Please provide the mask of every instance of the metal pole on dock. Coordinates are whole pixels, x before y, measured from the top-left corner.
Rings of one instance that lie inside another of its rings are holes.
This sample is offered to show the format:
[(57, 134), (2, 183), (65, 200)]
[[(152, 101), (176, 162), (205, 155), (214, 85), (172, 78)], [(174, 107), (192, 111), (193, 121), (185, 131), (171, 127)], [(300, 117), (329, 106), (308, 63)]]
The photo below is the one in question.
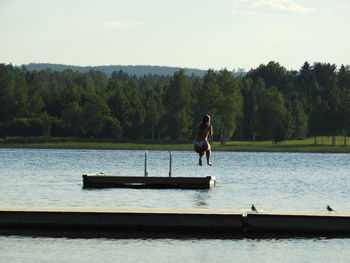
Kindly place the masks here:
[(169, 177), (171, 177), (172, 171), (172, 153), (170, 150), (170, 154), (169, 158), (170, 156), (169, 163)]
[(146, 149), (145, 154), (144, 169), (144, 176), (147, 177), (148, 177), (147, 166), (147, 151)]

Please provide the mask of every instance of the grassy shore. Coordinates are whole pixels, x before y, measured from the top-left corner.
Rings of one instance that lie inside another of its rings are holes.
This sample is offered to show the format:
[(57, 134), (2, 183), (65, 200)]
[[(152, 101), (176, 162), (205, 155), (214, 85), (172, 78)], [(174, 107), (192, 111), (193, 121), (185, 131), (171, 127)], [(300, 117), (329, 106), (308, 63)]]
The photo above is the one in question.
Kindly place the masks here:
[[(170, 150), (174, 151), (178, 150), (187, 151), (192, 151), (193, 147), (190, 141), (186, 142), (162, 141), (120, 141), (116, 141), (89, 140), (85, 140), (74, 138), (45, 138), (41, 137), (25, 138), (0, 138), (0, 148), (27, 148), (50, 149), (98, 149), (121, 150)], [(221, 146), (219, 142), (214, 142), (212, 147), (214, 151), (240, 151), (263, 152), (308, 152), (331, 153), (350, 153), (350, 146), (344, 146), (344, 137), (337, 137), (337, 146), (331, 146), (331, 137), (322, 137), (318, 137), (315, 145), (315, 138), (313, 137), (302, 140), (291, 140), (276, 144), (272, 144), (271, 141), (260, 141), (255, 143), (246, 141), (231, 141)], [(347, 139), (348, 144), (350, 144), (349, 136)]]

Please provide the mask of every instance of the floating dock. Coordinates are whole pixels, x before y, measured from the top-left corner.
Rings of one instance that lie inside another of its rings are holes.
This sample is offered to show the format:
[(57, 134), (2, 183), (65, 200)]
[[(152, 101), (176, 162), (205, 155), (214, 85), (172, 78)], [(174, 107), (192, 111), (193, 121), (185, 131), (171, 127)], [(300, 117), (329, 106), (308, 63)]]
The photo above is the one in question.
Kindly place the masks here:
[(245, 217), (243, 230), (249, 233), (261, 233), (266, 234), (271, 233), (290, 234), (294, 235), (303, 234), (350, 234), (350, 213), (324, 212), (271, 212), (257, 212), (259, 213), (249, 212)]
[(175, 234), (181, 233), (188, 237), (192, 235), (210, 237), (228, 237), (271, 236), (276, 235), (299, 236), (317, 235), (324, 236), (350, 236), (350, 213), (340, 213), (280, 212), (262, 212), (256, 213), (243, 211), (203, 209), (114, 209), (92, 208), (46, 208), (24, 207), (0, 207), (0, 234), (8, 234), (12, 233), (21, 234), (31, 230), (31, 236), (41, 231), (53, 231), (57, 233), (62, 233), (66, 231), (72, 231), (76, 233), (95, 232), (95, 236), (99, 236), (102, 232), (111, 234), (132, 233), (137, 237), (140, 233), (161, 234), (171, 237)]
[(83, 182), (83, 188), (133, 188), (140, 189), (138, 188), (149, 189), (210, 189), (216, 186), (216, 179), (214, 176), (200, 177), (172, 177), (172, 152), (169, 152), (169, 170), (168, 177), (148, 176), (147, 166), (148, 160), (147, 162), (148, 151), (145, 151), (144, 158), (144, 176), (113, 176), (107, 175), (103, 173), (91, 174), (82, 174)]
[(128, 176), (110, 176), (103, 174), (83, 174), (83, 188), (142, 188), (165, 189), (209, 189), (214, 187), (217, 179), (213, 176), (203, 177), (160, 177)]
[(189, 209), (116, 209), (82, 208), (47, 208), (23, 207), (19, 208), (13, 207), (0, 207), (0, 233), (13, 233), (17, 234), (26, 233), (31, 230), (31, 236), (44, 231), (53, 232), (89, 232), (94, 231), (98, 237), (99, 232), (119, 235), (127, 233), (136, 235), (147, 233), (154, 235), (162, 234), (171, 236), (181, 233), (187, 235), (196, 235), (224, 233), (239, 233), (241, 230), (241, 212), (221, 210)]

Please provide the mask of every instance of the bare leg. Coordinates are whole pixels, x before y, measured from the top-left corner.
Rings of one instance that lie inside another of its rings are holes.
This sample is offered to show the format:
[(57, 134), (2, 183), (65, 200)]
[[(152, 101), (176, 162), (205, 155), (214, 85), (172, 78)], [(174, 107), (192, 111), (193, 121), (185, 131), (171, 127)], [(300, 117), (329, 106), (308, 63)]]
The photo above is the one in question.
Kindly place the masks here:
[(204, 156), (204, 152), (200, 152), (202, 153), (199, 153), (199, 166), (202, 166), (202, 157)]
[(207, 152), (206, 150), (206, 154), (207, 164), (210, 166), (212, 166), (212, 163), (210, 161), (211, 152), (210, 148)]

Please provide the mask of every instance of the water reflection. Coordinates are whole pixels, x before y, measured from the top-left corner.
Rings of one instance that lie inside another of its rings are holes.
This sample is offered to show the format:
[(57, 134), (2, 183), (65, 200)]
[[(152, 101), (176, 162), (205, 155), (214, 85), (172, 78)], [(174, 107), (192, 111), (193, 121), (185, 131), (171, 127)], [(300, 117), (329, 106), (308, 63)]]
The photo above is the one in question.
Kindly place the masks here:
[(199, 191), (195, 191), (194, 198), (194, 203), (195, 207), (204, 208), (208, 207), (208, 205), (207, 201), (209, 198), (209, 191), (211, 190), (197, 190)]
[(232, 262), (236, 261), (243, 262), (318, 262), (322, 263), (335, 262), (348, 262), (349, 255), (348, 250), (350, 239), (233, 239), (198, 239), (194, 238), (180, 239), (163, 238), (159, 239), (147, 238), (142, 239), (138, 238), (116, 239), (75, 238), (25, 237), (14, 236), (0, 237), (1, 262), (93, 262), (97, 261), (104, 262), (122, 262), (129, 263), (137, 261), (148, 262), (199, 262), (203, 263), (222, 262)]

